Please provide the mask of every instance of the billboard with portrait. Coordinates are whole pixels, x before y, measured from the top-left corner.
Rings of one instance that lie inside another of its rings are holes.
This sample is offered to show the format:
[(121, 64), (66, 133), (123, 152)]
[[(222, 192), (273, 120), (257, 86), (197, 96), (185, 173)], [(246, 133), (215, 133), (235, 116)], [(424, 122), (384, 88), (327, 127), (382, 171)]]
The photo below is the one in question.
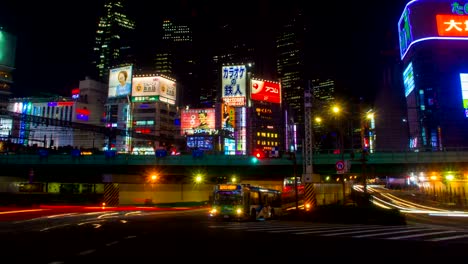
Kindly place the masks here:
[[(175, 105), (176, 97), (176, 82), (164, 77), (158, 76), (152, 76), (150, 77), (134, 77), (132, 85), (132, 97), (147, 98), (151, 98), (158, 97), (160, 101), (164, 101)], [(141, 101), (140, 99), (136, 101)]]
[(187, 109), (181, 111), (181, 135), (206, 134), (216, 134), (215, 125), (215, 108), (200, 108), (198, 109)]
[(235, 124), (235, 108), (226, 104), (222, 104), (222, 109), (221, 113), (222, 119), (222, 129), (225, 129), (234, 132)]
[(233, 65), (231, 66), (223, 66), (221, 71), (222, 75), (221, 78), (222, 92), (222, 96), (223, 102), (229, 105), (234, 106), (246, 106), (246, 96), (247, 74), (247, 70), (245, 65)]
[(251, 100), (254, 100), (275, 103), (281, 103), (281, 93), (280, 84), (275, 82), (268, 81), (256, 80), (252, 79), (251, 82)]
[(133, 66), (126, 66), (110, 69), (109, 78), (109, 83), (108, 98), (125, 97), (131, 94), (132, 82), (132, 72)]

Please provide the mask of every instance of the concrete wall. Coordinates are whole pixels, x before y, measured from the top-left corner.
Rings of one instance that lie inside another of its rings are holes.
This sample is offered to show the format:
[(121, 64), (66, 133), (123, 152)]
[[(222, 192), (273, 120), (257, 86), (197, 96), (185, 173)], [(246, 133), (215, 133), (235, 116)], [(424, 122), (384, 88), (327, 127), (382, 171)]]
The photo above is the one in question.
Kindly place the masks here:
[(346, 196), (347, 196), (351, 193), (352, 183), (347, 182), (344, 187), (342, 183), (318, 183), (314, 184), (316, 195), (317, 205), (322, 205), (338, 203), (343, 201), (343, 188)]
[(198, 202), (209, 201), (214, 187), (214, 184), (119, 184), (119, 205), (147, 205), (165, 203), (192, 202)]

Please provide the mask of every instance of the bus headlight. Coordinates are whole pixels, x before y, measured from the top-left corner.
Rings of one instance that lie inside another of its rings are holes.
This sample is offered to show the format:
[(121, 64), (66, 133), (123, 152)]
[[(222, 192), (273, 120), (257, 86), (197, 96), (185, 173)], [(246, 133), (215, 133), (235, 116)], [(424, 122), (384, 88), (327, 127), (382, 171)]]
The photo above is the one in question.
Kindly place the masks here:
[(210, 215), (212, 215), (212, 216), (217, 214), (217, 209), (216, 208), (212, 208), (210, 211)]

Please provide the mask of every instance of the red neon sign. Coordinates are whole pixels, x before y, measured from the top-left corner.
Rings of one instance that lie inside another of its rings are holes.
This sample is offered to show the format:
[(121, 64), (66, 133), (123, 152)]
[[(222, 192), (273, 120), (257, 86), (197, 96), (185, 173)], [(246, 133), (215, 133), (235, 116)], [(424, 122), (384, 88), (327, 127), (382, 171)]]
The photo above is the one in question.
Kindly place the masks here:
[(84, 115), (89, 115), (90, 113), (90, 111), (86, 109), (78, 109), (80, 108), (76, 109), (76, 113)]
[(460, 15), (442, 15), (436, 15), (437, 28), (439, 36), (460, 37), (468, 37), (468, 16)]

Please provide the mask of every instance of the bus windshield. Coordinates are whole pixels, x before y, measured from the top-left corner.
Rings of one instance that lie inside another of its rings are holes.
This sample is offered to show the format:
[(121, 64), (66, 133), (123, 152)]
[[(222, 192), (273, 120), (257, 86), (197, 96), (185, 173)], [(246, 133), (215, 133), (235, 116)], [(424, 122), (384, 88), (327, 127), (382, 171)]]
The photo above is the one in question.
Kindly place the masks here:
[(242, 196), (240, 192), (235, 192), (231, 191), (227, 192), (220, 191), (215, 193), (214, 202), (214, 204), (219, 205), (238, 205), (242, 204)]

